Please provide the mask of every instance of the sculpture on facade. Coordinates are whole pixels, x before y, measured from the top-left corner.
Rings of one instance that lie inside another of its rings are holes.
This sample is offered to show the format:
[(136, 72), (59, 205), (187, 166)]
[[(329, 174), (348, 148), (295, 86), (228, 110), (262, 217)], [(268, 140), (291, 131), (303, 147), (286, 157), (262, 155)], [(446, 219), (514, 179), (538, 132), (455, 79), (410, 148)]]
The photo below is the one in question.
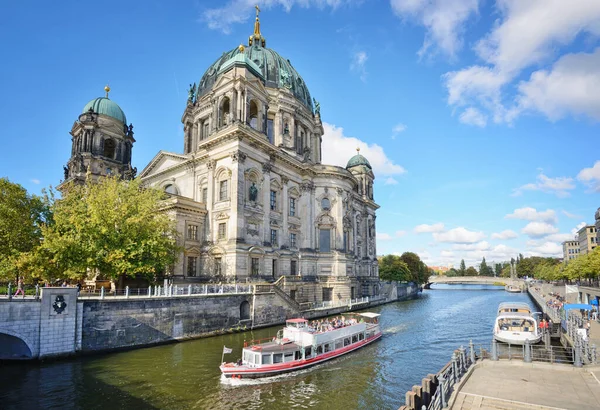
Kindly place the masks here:
[(69, 175), (69, 169), (68, 165), (63, 167), (64, 173), (64, 180), (67, 180)]
[(285, 135), (289, 135), (289, 126), (287, 122), (284, 125), (284, 133)]
[(257, 200), (258, 190), (254, 182), (253, 182), (249, 189), (249, 197), (250, 201), (255, 201)]
[(188, 92), (188, 101), (192, 103), (196, 102), (195, 101), (197, 87), (195, 82), (193, 85), (191, 83)]
[(320, 116), (320, 104), (313, 96), (313, 100), (315, 107), (315, 115)]

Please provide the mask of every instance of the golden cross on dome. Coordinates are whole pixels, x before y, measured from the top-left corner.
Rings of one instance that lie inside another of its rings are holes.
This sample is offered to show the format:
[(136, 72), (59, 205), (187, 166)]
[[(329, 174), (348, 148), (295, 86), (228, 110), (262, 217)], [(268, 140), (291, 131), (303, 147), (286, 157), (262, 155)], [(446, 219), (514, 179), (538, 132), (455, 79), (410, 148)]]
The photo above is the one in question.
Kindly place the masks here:
[(357, 154), (360, 152), (360, 147), (358, 147), (356, 148)]
[(255, 5), (256, 13), (256, 17), (258, 20), (260, 10), (258, 5)]

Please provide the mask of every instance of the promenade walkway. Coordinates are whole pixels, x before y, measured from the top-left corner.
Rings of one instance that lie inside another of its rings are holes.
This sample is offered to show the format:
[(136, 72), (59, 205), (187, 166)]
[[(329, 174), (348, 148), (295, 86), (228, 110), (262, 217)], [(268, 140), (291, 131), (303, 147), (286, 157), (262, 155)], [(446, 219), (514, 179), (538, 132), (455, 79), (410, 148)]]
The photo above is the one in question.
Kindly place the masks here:
[(462, 383), (450, 400), (450, 409), (457, 410), (496, 409), (562, 409), (575, 410), (600, 409), (600, 367), (577, 368), (571, 365), (566, 365), (542, 363), (525, 363), (521, 361), (495, 361), (485, 360), (473, 367), (465, 377), (466, 381)]

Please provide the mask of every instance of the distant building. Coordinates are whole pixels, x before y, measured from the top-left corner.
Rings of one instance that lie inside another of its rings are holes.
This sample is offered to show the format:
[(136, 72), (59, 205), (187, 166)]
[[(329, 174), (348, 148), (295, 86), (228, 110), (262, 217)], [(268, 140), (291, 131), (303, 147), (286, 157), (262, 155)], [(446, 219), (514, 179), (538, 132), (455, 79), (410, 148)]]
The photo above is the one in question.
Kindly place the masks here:
[(444, 275), (453, 267), (451, 266), (429, 266), (429, 268), (433, 270), (436, 274), (440, 275)]
[(597, 241), (597, 230), (595, 225), (588, 225), (581, 228), (578, 232), (577, 237), (579, 245), (579, 254), (584, 255), (589, 253), (596, 247)]
[(563, 249), (563, 261), (568, 261), (575, 258), (580, 255), (579, 242), (578, 240), (572, 240), (570, 241), (565, 241), (562, 243)]

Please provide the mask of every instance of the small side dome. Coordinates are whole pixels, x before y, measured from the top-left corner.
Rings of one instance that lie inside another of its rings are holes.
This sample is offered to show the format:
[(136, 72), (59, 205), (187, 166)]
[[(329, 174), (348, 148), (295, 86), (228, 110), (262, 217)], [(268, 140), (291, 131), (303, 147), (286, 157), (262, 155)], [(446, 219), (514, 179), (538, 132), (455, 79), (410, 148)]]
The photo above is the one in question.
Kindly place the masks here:
[(369, 162), (364, 156), (359, 153), (360, 149), (358, 147), (357, 149), (357, 154), (350, 159), (347, 164), (346, 169), (353, 168), (351, 167), (359, 166), (363, 165), (372, 170), (372, 168)]
[(99, 114), (103, 114), (109, 116), (118, 120), (124, 124), (127, 124), (126, 117), (124, 113), (120, 107), (114, 102), (107, 97), (99, 97), (92, 100), (85, 105), (81, 113), (87, 113), (91, 108), (95, 113)]

